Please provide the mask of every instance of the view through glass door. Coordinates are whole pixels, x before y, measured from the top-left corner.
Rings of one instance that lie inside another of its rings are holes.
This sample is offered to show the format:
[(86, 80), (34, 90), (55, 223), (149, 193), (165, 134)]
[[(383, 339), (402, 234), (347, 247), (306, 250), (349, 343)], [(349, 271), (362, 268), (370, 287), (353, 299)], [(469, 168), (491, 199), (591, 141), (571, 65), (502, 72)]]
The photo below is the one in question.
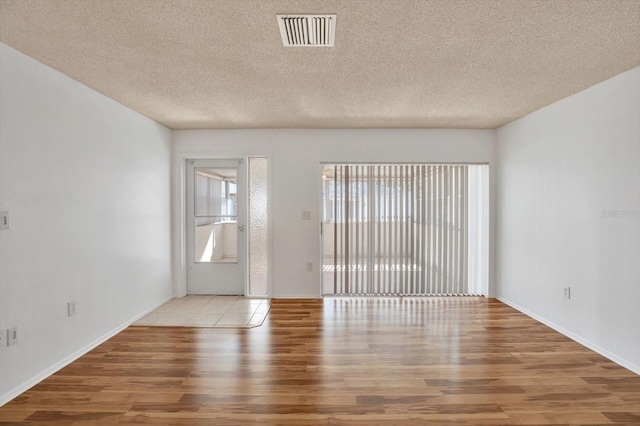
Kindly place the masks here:
[(190, 294), (244, 295), (245, 283), (244, 192), (244, 162), (240, 159), (228, 160), (187, 160), (187, 263), (187, 290)]
[(322, 291), (323, 295), (479, 295), (488, 292), (488, 166), (460, 164), (327, 164), (322, 167), (323, 197), (322, 250), (323, 260)]

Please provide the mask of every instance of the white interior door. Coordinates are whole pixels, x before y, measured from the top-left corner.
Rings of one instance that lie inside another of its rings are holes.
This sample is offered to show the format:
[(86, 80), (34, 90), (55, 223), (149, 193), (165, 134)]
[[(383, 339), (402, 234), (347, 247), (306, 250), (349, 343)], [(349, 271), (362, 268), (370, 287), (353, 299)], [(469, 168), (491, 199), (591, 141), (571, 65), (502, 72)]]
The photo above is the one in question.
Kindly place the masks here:
[(226, 160), (187, 160), (187, 204), (186, 208), (187, 228), (187, 293), (195, 294), (243, 295), (245, 287), (245, 245), (244, 218), (245, 184), (244, 161), (240, 159)]

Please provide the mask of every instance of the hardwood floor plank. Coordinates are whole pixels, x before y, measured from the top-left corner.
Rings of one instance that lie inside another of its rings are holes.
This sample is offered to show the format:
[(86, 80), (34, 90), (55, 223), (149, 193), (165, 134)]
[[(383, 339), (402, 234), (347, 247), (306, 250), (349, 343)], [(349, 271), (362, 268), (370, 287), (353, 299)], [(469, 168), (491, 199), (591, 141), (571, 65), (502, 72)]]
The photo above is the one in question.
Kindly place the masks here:
[(173, 425), (420, 425), (495, 425), (640, 424), (640, 377), (498, 301), (470, 298), (329, 298), (322, 300), (274, 300), (263, 326), (251, 329), (224, 329), (132, 326), (0, 408), (0, 424), (122, 424), (131, 423)]
[(602, 414), (612, 421), (617, 422), (623, 423), (627, 423), (640, 424), (640, 410), (633, 412), (622, 412), (606, 411)]
[(116, 423), (121, 418), (123, 413), (119, 412), (106, 412), (84, 411), (75, 411), (39, 410), (30, 415), (26, 420), (28, 421), (41, 422), (45, 421), (58, 423), (67, 422), (94, 422), (99, 421), (103, 423), (108, 422)]
[(509, 413), (509, 417), (516, 425), (544, 425), (553, 424), (564, 425), (568, 424), (591, 425), (607, 424), (610, 419), (598, 412), (572, 411), (570, 412), (555, 413), (545, 412), (531, 412)]
[(0, 423), (5, 424), (22, 422), (36, 411), (34, 408), (24, 408), (16, 406), (11, 407), (1, 407), (0, 410), (2, 410), (0, 413)]

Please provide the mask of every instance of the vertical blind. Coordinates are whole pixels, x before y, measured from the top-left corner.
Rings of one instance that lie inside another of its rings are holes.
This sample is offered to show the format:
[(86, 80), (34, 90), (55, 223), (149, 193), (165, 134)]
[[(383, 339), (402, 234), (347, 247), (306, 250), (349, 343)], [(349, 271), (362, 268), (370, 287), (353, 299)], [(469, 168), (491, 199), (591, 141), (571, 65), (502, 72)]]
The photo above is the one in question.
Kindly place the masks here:
[(383, 164), (377, 165), (334, 165), (324, 168), (324, 219), (329, 225), (322, 228), (328, 234), (324, 241), (333, 247), (325, 247), (325, 257), (328, 252), (331, 259), (325, 262), (325, 293), (352, 295), (470, 295), (468, 273), (469, 165)]

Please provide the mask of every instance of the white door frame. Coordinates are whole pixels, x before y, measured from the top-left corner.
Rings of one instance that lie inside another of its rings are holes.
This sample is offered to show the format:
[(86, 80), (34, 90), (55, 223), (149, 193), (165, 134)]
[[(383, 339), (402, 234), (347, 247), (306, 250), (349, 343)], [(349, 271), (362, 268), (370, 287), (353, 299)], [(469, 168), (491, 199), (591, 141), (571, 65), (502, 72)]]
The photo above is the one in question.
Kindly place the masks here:
[[(272, 199), (272, 178), (271, 155), (267, 153), (257, 153), (248, 155), (244, 153), (225, 153), (218, 156), (214, 153), (192, 152), (174, 153), (172, 172), (173, 187), (172, 196), (172, 240), (173, 252), (172, 256), (173, 268), (173, 292), (176, 299), (187, 295), (186, 215), (186, 186), (187, 160), (214, 160), (245, 159), (245, 172), (248, 171), (249, 158), (254, 156), (267, 157), (268, 177), (267, 189), (270, 199)], [(272, 213), (272, 202), (268, 202), (268, 244), (268, 292), (267, 297), (271, 297), (272, 287)], [(244, 293), (249, 298), (248, 292), (248, 270), (245, 274)], [(245, 233), (245, 252), (248, 247), (248, 238), (249, 232), (248, 227)], [(244, 253), (247, 259), (245, 264), (248, 269), (248, 253)], [(248, 207), (244, 213), (248, 216)], [(246, 216), (245, 223), (249, 224)], [(245, 195), (248, 195), (245, 188)]]

